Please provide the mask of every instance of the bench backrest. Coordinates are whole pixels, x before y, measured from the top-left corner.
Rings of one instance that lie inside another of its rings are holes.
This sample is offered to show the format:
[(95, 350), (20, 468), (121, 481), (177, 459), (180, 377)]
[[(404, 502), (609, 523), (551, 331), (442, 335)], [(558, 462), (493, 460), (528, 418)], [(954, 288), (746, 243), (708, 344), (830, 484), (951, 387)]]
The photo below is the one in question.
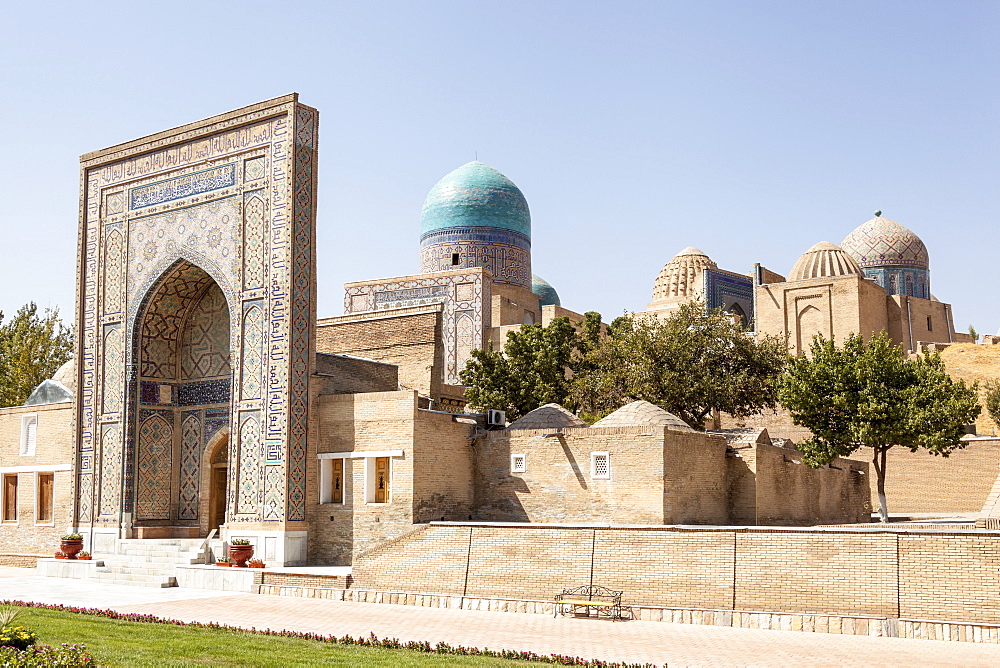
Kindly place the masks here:
[(596, 585), (584, 585), (573, 588), (563, 589), (561, 596), (571, 596), (593, 600), (597, 599), (600, 600), (609, 599), (616, 602), (619, 601), (623, 592)]

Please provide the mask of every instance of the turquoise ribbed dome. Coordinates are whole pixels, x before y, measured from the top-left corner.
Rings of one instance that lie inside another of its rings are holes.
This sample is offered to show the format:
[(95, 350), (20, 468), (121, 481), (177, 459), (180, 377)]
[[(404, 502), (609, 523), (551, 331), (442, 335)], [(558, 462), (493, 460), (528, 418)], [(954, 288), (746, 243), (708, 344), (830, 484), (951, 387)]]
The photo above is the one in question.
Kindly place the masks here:
[(552, 305), (561, 306), (560, 299), (556, 290), (548, 282), (536, 275), (532, 274), (532, 284), (531, 288), (533, 293), (539, 297), (539, 302), (540, 306)]
[(421, 218), (421, 237), (439, 230), (455, 228), (484, 227), (507, 230), (519, 233), (530, 239), (530, 213), (525, 197), (517, 186), (499, 171), (479, 161), (472, 161), (454, 170), (445, 176), (429, 191), (423, 206)]

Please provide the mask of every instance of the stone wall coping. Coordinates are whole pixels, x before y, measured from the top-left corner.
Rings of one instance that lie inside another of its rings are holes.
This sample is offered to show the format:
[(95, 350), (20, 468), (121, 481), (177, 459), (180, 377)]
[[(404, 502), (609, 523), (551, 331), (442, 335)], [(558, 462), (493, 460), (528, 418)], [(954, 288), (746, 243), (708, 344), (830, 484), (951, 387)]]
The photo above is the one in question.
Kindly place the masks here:
[[(345, 290), (354, 287), (366, 286), (411, 281), (427, 278), (427, 273), (416, 274), (348, 282), (344, 284)], [(469, 274), (481, 274), (492, 278), (492, 272), (488, 269), (484, 267), (469, 267), (450, 270), (431, 272), (432, 277), (437, 278), (443, 277), (458, 276)]]
[(473, 521), (431, 521), (429, 526), (458, 527), (496, 527), (530, 529), (598, 529), (699, 532), (772, 533), (781, 533), (828, 534), (832, 533), (855, 534), (923, 534), (946, 535), (990, 535), (1000, 537), (1000, 530), (932, 526), (907, 528), (856, 527), (800, 526), (737, 526), (715, 525), (637, 525), (602, 523), (529, 523)]
[(0, 415), (17, 414), (27, 414), (38, 413), (57, 410), (72, 410), (75, 406), (75, 402), (72, 400), (49, 404), (43, 404), (27, 406), (13, 406), (0, 408)]

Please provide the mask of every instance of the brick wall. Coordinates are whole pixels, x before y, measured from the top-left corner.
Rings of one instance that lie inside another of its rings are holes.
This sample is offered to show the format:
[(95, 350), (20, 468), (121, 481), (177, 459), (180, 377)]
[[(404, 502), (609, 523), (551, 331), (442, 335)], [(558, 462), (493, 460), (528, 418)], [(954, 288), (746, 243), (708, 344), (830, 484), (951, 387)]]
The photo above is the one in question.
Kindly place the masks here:
[(637, 528), (432, 524), (427, 528), (355, 559), (353, 588), (519, 599), (551, 599), (560, 589), (591, 583), (624, 590), (623, 604), (768, 612), (877, 616), (995, 623), (1000, 611), (1000, 533), (969, 531), (903, 531), (860, 529), (749, 529), (657, 527)]
[(372, 313), (354, 314), (319, 320), (317, 324), (317, 351), (322, 353), (354, 355), (398, 366), (398, 382), (406, 389), (413, 389), (426, 396), (437, 397), (443, 373), (443, 357), (440, 304)]
[(755, 524), (768, 525), (803, 525), (827, 523), (857, 523), (871, 520), (868, 463), (837, 458), (830, 466), (815, 469), (805, 464), (796, 450), (758, 443), (754, 448), (755, 452), (754, 461), (756, 501), (756, 513)]
[[(947, 458), (931, 455), (925, 449), (912, 453), (908, 449), (896, 447), (888, 451), (886, 473), (886, 494), (889, 511), (894, 514), (938, 512), (980, 512), (1000, 471), (1000, 439), (971, 441), (964, 449), (955, 451)], [(861, 448), (852, 455), (853, 459), (871, 461), (872, 451), (868, 448)], [(872, 505), (877, 507), (876, 476), (873, 468), (870, 477)]]
[[(581, 428), (564, 430), (558, 437), (542, 437), (551, 430), (496, 431), (478, 439), (475, 448), (476, 518), (500, 521), (556, 522), (604, 521), (641, 524), (664, 524), (663, 475), (664, 431), (639, 428)], [(591, 478), (591, 452), (610, 452), (610, 479)], [(524, 454), (526, 472), (511, 472), (511, 454)]]
[(398, 389), (398, 366), (341, 355), (318, 353), (316, 357), (317, 365), (317, 381), (319, 385), (319, 394), (337, 394), (394, 391)]
[[(47, 405), (0, 409), (0, 469), (18, 478), (17, 523), (0, 523), (0, 542), (5, 552), (33, 555), (54, 553), (58, 549), (60, 536), (66, 533), (73, 523), (72, 503), (74, 484), (74, 415), (73, 402)], [(38, 525), (35, 518), (37, 477), (38, 471), (47, 472), (54, 471), (53, 508), (53, 522)], [(37, 415), (36, 447), (34, 456), (20, 456), (20, 448), (22, 416)]]
[[(728, 520), (728, 502), (726, 486), (726, 443), (724, 437), (697, 433), (664, 430), (659, 432), (663, 442), (663, 519), (661, 523), (696, 524), (725, 524)], [(641, 462), (629, 462), (634, 466), (641, 466)]]
[(467, 423), (455, 422), (451, 415), (418, 409), (414, 426), (413, 467), (413, 522), (424, 522), (435, 520), (461, 521), (471, 519), (473, 500), (473, 454), (472, 441), (468, 438), (473, 428)]

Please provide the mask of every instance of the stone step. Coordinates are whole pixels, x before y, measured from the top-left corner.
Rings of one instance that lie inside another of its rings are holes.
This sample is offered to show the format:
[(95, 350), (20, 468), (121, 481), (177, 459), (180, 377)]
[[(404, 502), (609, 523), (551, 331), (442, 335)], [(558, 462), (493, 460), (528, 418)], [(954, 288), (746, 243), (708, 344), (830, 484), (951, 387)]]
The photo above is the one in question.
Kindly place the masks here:
[(127, 561), (139, 563), (161, 563), (179, 565), (186, 565), (204, 563), (208, 556), (208, 553), (195, 555), (190, 554), (182, 555), (160, 556), (124, 554), (109, 555), (101, 558), (105, 560), (118, 561)]
[(138, 586), (167, 587), (173, 587), (177, 586), (175, 577), (158, 574), (153, 575), (147, 574), (121, 573), (107, 572), (97, 571), (93, 576), (94, 581), (110, 584), (122, 584)]
[(99, 568), (98, 572), (106, 573), (123, 574), (154, 575), (173, 576), (177, 571), (172, 568), (150, 567), (137, 567), (130, 565), (124, 565), (120, 566), (107, 566), (103, 568)]

